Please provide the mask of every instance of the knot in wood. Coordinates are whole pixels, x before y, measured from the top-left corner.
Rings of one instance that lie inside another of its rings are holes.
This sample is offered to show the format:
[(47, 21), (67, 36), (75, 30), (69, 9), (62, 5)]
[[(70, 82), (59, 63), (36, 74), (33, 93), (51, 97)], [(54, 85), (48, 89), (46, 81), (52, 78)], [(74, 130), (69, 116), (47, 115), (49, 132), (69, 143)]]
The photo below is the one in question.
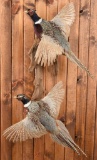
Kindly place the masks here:
[(83, 137), (80, 135), (75, 135), (75, 139), (78, 140), (79, 140)]
[(18, 79), (20, 80), (14, 80), (12, 83), (12, 90), (15, 90), (18, 86), (19, 85), (23, 85), (24, 81), (23, 79)]
[(91, 36), (90, 39), (91, 44), (97, 46), (97, 41), (95, 37), (96, 36)]
[(77, 83), (79, 84), (82, 80), (82, 76), (80, 74), (77, 78)]
[(60, 121), (62, 121), (64, 123), (66, 121), (65, 116), (64, 114), (60, 119)]
[(81, 8), (79, 12), (81, 16), (87, 17), (89, 20), (90, 15), (89, 8), (88, 10), (88, 5), (87, 4)]
[(3, 98), (3, 102), (6, 106), (7, 105), (11, 103), (11, 93), (5, 93)]
[(11, 1), (12, 0), (6, 0), (4, 3), (5, 7), (8, 7), (9, 9)]
[(80, 12), (81, 15), (83, 13), (83, 9), (81, 9)]
[(14, 15), (18, 13), (21, 7), (20, 8), (20, 3), (21, 2), (17, 1), (13, 3), (12, 6), (12, 14)]

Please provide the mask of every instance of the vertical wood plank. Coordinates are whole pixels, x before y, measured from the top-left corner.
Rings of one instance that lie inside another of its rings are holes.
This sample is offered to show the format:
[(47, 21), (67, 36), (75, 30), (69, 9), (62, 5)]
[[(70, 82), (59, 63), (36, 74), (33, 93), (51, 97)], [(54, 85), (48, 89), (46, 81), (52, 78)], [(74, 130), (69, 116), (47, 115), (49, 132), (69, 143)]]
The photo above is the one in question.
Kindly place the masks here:
[[(1, 89), (0, 91), (0, 160), (1, 158)], [(0, 51), (0, 89), (1, 87), (1, 49)], [(0, 46), (0, 48), (1, 48), (1, 47)]]
[[(76, 119), (75, 121), (76, 115), (76, 89), (77, 73), (77, 66), (73, 63), (68, 60), (68, 65), (67, 82), (67, 104), (66, 121), (66, 125), (73, 139), (75, 138), (75, 129)], [(73, 0), (76, 12), (76, 16), (75, 21), (72, 27), (71, 28), (70, 36), (69, 40), (70, 42), (71, 48), (75, 55), (78, 56), (78, 36), (79, 20), (79, 1), (75, 0)], [(66, 148), (65, 157), (66, 160), (68, 159), (69, 156), (69, 159), (73, 160), (74, 156), (74, 152), (70, 149)]]
[[(93, 118), (91, 122), (89, 122), (89, 124), (91, 128), (88, 134), (90, 135), (89, 143), (91, 143), (90, 140), (91, 138), (92, 142), (91, 147), (93, 147), (92, 151), (89, 145), (89, 152), (88, 150), (89, 158), (92, 157), (93, 157), (94, 160), (96, 160), (97, 159), (97, 73), (96, 75), (97, 71), (97, 58), (96, 54), (97, 56), (96, 50), (97, 52), (97, 41), (96, 43), (97, 35), (97, 28), (96, 30), (97, 24), (97, 11), (96, 4), (97, 6), (97, 1), (93, 1), (93, 3), (91, 0), (91, 18), (90, 33), (90, 51), (91, 53), (89, 57), (90, 63), (89, 62), (90, 70), (92, 65), (92, 69), (94, 73), (96, 82), (92, 81), (91, 86), (88, 87), (90, 88), (89, 91), (92, 91), (92, 97), (88, 97), (92, 99), (92, 101), (90, 105), (92, 104), (91, 109), (90, 107), (90, 112), (93, 112), (91, 113)], [(95, 130), (94, 127), (94, 122), (95, 124)], [(94, 148), (93, 145), (93, 141), (94, 143)], [(95, 91), (94, 89), (95, 86)], [(96, 109), (96, 114), (95, 112)], [(90, 85), (90, 83), (88, 84)], [(94, 84), (95, 82), (96, 84)]]
[[(28, 53), (33, 43), (34, 37), (34, 32), (33, 28), (32, 21), (26, 13), (24, 13), (24, 93), (31, 98), (33, 90), (33, 85), (34, 71), (33, 74), (29, 72), (29, 67), (30, 61)], [(33, 160), (33, 140), (28, 140), (24, 142), (23, 145), (23, 160), (31, 160), (29, 159)], [(25, 0), (24, 3), (26, 3), (29, 1), (27, 0)], [(32, 0), (31, 0), (28, 2), (32, 3)], [(34, 4), (34, 1), (33, 2)]]
[(0, 50), (1, 64), (0, 64), (2, 69), (1, 76), (1, 154), (0, 156), (1, 160), (10, 160), (11, 158), (11, 143), (8, 142), (2, 135), (3, 131), (8, 127), (11, 125), (11, 5), (10, 1), (2, 1), (0, 0), (0, 36)]
[[(18, 94), (22, 94), (23, 92), (24, 75), (23, 73), (24, 71), (24, 63), (23, 46), (23, 9), (22, 11), (23, 0), (20, 1), (21, 9), (18, 14), (15, 15), (12, 20), (12, 80), (13, 84), (12, 85), (13, 89), (12, 96), (14, 96)], [(23, 119), (22, 112), (23, 114), (23, 106), (21, 102), (20, 102), (16, 99), (12, 99), (12, 123), (15, 123)], [(21, 160), (23, 159), (22, 152), (22, 143), (18, 142), (18, 143), (13, 144), (12, 151), (12, 160), (17, 160), (17, 159)], [(14, 2), (14, 0), (13, 0), (13, 4)]]
[[(65, 125), (66, 115), (66, 95), (67, 79), (67, 59), (66, 57), (62, 55), (63, 56), (59, 56), (58, 58), (57, 67), (58, 68), (57, 81), (62, 81), (64, 86), (65, 92), (65, 94), (63, 102), (60, 108), (59, 116), (58, 119), (60, 119)], [(63, 152), (65, 152), (64, 148), (65, 149), (64, 147), (56, 143), (55, 144), (55, 160), (60, 160), (58, 159), (64, 160), (65, 153)], [(62, 8), (63, 7), (67, 4), (68, 0), (62, 1), (64, 0), (58, 0), (58, 13)]]
[[(91, 160), (94, 159), (94, 144), (95, 138), (94, 140), (95, 130), (95, 119), (96, 121), (95, 117), (96, 101), (97, 95), (96, 97), (97, 92), (96, 87), (96, 83), (94, 79), (93, 81), (89, 76), (88, 79), (88, 88), (87, 103), (86, 120), (86, 129), (85, 136), (86, 134), (85, 139), (85, 152), (87, 153), (88, 159), (88, 160), (91, 159)], [(90, 24), (90, 33), (89, 50), (89, 68), (90, 68), (92, 73), (95, 75), (96, 75), (97, 67), (96, 68), (97, 64), (97, 59), (95, 54), (96, 54), (97, 47), (96, 40), (95, 41), (97, 34), (97, 29), (96, 31), (97, 23), (97, 19), (96, 21), (97, 15), (96, 6), (97, 2), (95, 0), (93, 1), (91, 0), (91, 12), (90, 17), (91, 15)], [(97, 75), (96, 77), (97, 79)], [(96, 78), (96, 82), (97, 80)], [(97, 160), (97, 157), (96, 158)]]
[[(0, 160), (1, 158), (1, 89), (0, 91)], [(1, 87), (1, 49), (0, 51), (0, 89)], [(1, 48), (1, 47), (0, 46), (0, 48)]]
[[(53, 66), (46, 67), (45, 78), (45, 86), (46, 92), (47, 94), (54, 85), (56, 80), (55, 65), (51, 65)], [(44, 156), (45, 160), (53, 160), (55, 157), (55, 145), (49, 134), (48, 133), (45, 137), (45, 158)], [(47, 20), (51, 20), (57, 13), (57, 1), (53, 1), (55, 2), (51, 5), (47, 5)]]
[[(23, 105), (13, 98), (11, 103), (11, 97), (20, 93), (24, 93), (31, 97), (33, 89), (33, 75), (28, 70), (30, 60), (27, 54), (33, 42), (34, 36), (32, 22), (25, 13), (23, 18), (23, 10), (21, 9), (19, 13), (15, 15), (12, 19), (12, 50), (11, 47), (11, 2), (4, 0), (5, 1), (0, 0), (0, 57), (1, 55), (0, 66), (3, 72), (0, 72), (1, 102), (1, 139), (1, 160), (28, 160), (32, 159), (37, 160), (44, 160), (42, 159), (51, 160), (67, 160), (68, 158), (71, 160), (81, 160), (85, 159), (83, 156), (79, 157), (70, 150), (72, 149), (66, 149), (65, 153), (63, 147), (53, 142), (48, 135), (39, 139), (31, 140), (21, 143), (12, 144), (6, 140), (2, 137), (2, 133), (5, 129), (11, 125), (11, 121), (15, 123), (23, 119)], [(75, 142), (84, 150), (88, 156), (87, 160), (97, 160), (97, 111), (96, 107), (97, 101), (96, 90), (97, 86), (96, 82), (87, 76), (85, 72), (79, 69), (77, 75), (77, 67), (65, 57), (61, 56), (58, 58), (57, 67), (58, 71), (56, 77), (55, 71), (56, 67), (52, 66), (42, 70), (41, 75), (47, 94), (57, 81), (63, 80), (65, 90), (65, 96), (64, 101), (61, 107), (59, 118), (64, 121), (66, 116), (66, 121), (67, 127), (74, 140), (76, 134)], [(96, 55), (97, 45), (96, 41), (97, 33), (97, 13), (96, 8), (97, 4), (96, 0), (79, 0), (81, 1), (74, 0), (74, 4), (76, 8), (76, 21), (73, 25), (70, 36), (70, 42), (73, 52), (78, 56), (79, 53), (79, 58), (87, 67), (89, 64), (89, 70), (96, 76), (97, 70), (97, 60)], [(37, 13), (45, 19), (47, 17), (48, 20), (52, 19), (61, 8), (69, 1), (67, 0), (56, 0), (52, 5), (48, 5), (46, 11), (46, 5), (44, 0), (38, 0), (36, 4)], [(80, 25), (79, 22), (79, 9), (82, 9), (80, 17)], [(12, 96), (11, 93), (11, 79), (12, 81)], [(23, 5), (23, 0), (19, 2)], [(26, 0), (24, 0), (24, 2), (29, 2)], [(79, 48), (77, 47), (79, 42)], [(68, 68), (66, 67), (68, 62)], [(12, 104), (12, 110), (10, 109)], [(12, 51), (12, 57), (11, 54), (11, 49)], [(32, 2), (31, 0), (28, 1)], [(96, 78), (97, 81), (97, 75)]]
[[(43, 160), (44, 158), (44, 136), (42, 136), (42, 137), (38, 139), (34, 139), (34, 160)], [(39, 16), (45, 19), (46, 17), (46, 3), (42, 0), (40, 1), (36, 1), (36, 10)], [(37, 66), (36, 74), (39, 74), (42, 80), (44, 80), (44, 68), (40, 67), (42, 68), (38, 67)], [(43, 85), (44, 87), (44, 84)]]
[[(85, 124), (86, 112), (86, 108), (87, 102), (86, 104), (87, 94), (87, 74), (83, 71), (80, 69), (78, 69), (77, 84), (77, 102), (76, 119), (76, 142), (84, 151), (85, 139)], [(89, 17), (90, 1), (82, 0), (81, 1), (80, 8), (80, 12), (83, 12), (81, 13), (80, 14), (80, 18), (79, 35), (79, 58), (88, 69), (88, 54), (89, 38)], [(75, 159), (77, 160), (78, 158), (83, 159), (83, 157), (81, 156), (79, 157), (76, 153), (75, 155)], [(86, 11), (86, 15), (85, 13)]]
[[(94, 160), (96, 160), (97, 158), (97, 108), (96, 108), (96, 112), (95, 123), (96, 123), (95, 126), (95, 136), (94, 143), (95, 141), (94, 146)], [(97, 106), (97, 101), (97, 97), (96, 100), (96, 105)], [(96, 87), (97, 89), (97, 85), (96, 83)]]

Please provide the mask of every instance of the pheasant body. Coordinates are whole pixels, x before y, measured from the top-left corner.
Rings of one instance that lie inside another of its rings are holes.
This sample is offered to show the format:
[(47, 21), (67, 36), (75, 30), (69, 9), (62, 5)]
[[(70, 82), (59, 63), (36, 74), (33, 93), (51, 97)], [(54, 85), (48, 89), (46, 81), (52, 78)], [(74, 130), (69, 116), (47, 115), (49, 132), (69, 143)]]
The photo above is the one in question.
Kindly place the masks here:
[(62, 47), (64, 47), (62, 48), (68, 52), (70, 50), (70, 46), (68, 42), (62, 33), (62, 32), (58, 26), (53, 22), (42, 20), (43, 21), (39, 24), (35, 24), (34, 26), (36, 31), (37, 30), (39, 32), (35, 32), (37, 36), (38, 38), (39, 36), (38, 35), (40, 32), (42, 38), (42, 34), (49, 36), (54, 40), (54, 42), (58, 44)]
[(48, 114), (47, 112), (42, 110), (41, 112), (40, 110), (40, 114), (39, 119), (41, 123), (46, 129), (49, 133), (54, 134), (58, 131), (58, 128), (57, 128), (55, 119)]
[(75, 11), (73, 3), (68, 3), (51, 21), (47, 21), (41, 18), (37, 15), (35, 11), (31, 13), (31, 10), (30, 12), (28, 11), (29, 16), (30, 16), (34, 23), (35, 32), (38, 37), (39, 38), (41, 39), (35, 55), (35, 62), (36, 60), (37, 64), (41, 64), (41, 66), (48, 64), (48, 66), (53, 64), (55, 61), (58, 55), (64, 55), (82, 69), (86, 71), (88, 75), (92, 77), (93, 78), (92, 74), (89, 71), (80, 61), (76, 56), (71, 49), (70, 44), (68, 41), (68, 39), (70, 32), (70, 27), (74, 21), (75, 17)]
[[(62, 82), (58, 82), (47, 95), (42, 99), (38, 101), (30, 101), (26, 96), (21, 94), (16, 97), (19, 100), (24, 104), (24, 107), (28, 108), (28, 112), (25, 118), (21, 121), (13, 125), (5, 130), (3, 135), (8, 139), (14, 142), (19, 141), (24, 141), (28, 139), (37, 138), (38, 138), (48, 133), (50, 134), (52, 139), (56, 142), (64, 146), (64, 147), (68, 146), (79, 154), (80, 154), (80, 152), (86, 156), (86, 155), (73, 140), (70, 135), (68, 131), (64, 125), (60, 120), (57, 120), (57, 117), (59, 113), (60, 105), (62, 102), (64, 95), (64, 91)], [(25, 105), (25, 101), (27, 102)]]

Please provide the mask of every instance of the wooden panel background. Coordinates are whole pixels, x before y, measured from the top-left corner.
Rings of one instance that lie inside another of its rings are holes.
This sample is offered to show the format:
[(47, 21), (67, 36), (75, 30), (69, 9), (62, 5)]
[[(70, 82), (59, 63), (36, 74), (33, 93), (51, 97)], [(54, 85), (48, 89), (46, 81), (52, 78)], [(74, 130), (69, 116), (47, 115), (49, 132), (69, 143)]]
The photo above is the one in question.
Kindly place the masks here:
[[(30, 73), (28, 69), (30, 61), (28, 54), (28, 52), (33, 42), (34, 38), (33, 27), (32, 22), (28, 16), (24, 12), (22, 7), (18, 14), (13, 16), (12, 13), (11, 6), (16, 1), (12, 0), (0, 0), (0, 89), (0, 105), (1, 103), (0, 112), (0, 124), (1, 122), (0, 131), (0, 141), (1, 139), (0, 148), (0, 154), (1, 160), (69, 160), (85, 160), (86, 158), (82, 156), (79, 156), (70, 149), (67, 148), (65, 149), (61, 146), (55, 143), (50, 139), (49, 135), (44, 136), (39, 139), (35, 139), (26, 141), (27, 142), (13, 144), (9, 142), (2, 136), (2, 132), (8, 127), (12, 124), (17, 122), (21, 120), (25, 116), (23, 112), (23, 107), (21, 103), (16, 100), (12, 99), (13, 96), (20, 93), (25, 93), (31, 97), (34, 89), (33, 83), (35, 76), (35, 74)], [(61, 107), (59, 117), (65, 124), (76, 143), (84, 150), (88, 157), (87, 160), (97, 160), (97, 111), (96, 107), (97, 99), (97, 87), (96, 83), (97, 77), (97, 34), (97, 0), (72, 0), (74, 3), (76, 11), (76, 20), (71, 28), (71, 32), (69, 40), (73, 51), (80, 59), (90, 70), (95, 76), (94, 80), (87, 76), (85, 72), (79, 69), (64, 56), (59, 57), (56, 65), (49, 67), (44, 68), (40, 68), (37, 72), (41, 77), (43, 86), (45, 91), (43, 95), (49, 91), (58, 81), (62, 80), (64, 84), (65, 91), (65, 95), (64, 100)], [(43, 18), (48, 20), (52, 19), (69, 0), (57, 0), (51, 5), (47, 5), (44, 0), (20, 0), (21, 7), (25, 2), (32, 2), (36, 4), (37, 11)]]

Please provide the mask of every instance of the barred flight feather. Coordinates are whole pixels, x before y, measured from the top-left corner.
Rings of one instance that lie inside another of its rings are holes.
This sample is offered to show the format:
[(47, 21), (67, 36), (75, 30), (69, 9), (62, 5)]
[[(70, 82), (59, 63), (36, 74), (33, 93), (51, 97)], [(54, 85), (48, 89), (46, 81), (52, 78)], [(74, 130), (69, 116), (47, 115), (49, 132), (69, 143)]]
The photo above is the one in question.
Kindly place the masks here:
[(28, 139), (37, 138), (41, 137), (42, 135), (46, 134), (46, 130), (43, 125), (39, 122), (36, 123), (33, 121), (27, 116), (26, 118), (19, 122), (6, 129), (3, 134), (6, 138), (7, 139), (9, 139), (9, 141), (14, 141), (12, 142), (20, 141), (24, 141)]
[(64, 94), (65, 92), (63, 88), (63, 83), (62, 82), (58, 82), (47, 95), (47, 96), (42, 99), (42, 101), (43, 101), (48, 104), (48, 105), (50, 108), (50, 114), (56, 118), (58, 116), (60, 108), (60, 106), (64, 97)]
[(70, 27), (73, 23), (75, 19), (75, 11), (73, 2), (72, 2), (70, 3), (69, 3), (62, 8), (61, 11), (51, 20), (54, 22), (60, 27), (64, 34), (66, 34), (67, 39), (70, 33)]

